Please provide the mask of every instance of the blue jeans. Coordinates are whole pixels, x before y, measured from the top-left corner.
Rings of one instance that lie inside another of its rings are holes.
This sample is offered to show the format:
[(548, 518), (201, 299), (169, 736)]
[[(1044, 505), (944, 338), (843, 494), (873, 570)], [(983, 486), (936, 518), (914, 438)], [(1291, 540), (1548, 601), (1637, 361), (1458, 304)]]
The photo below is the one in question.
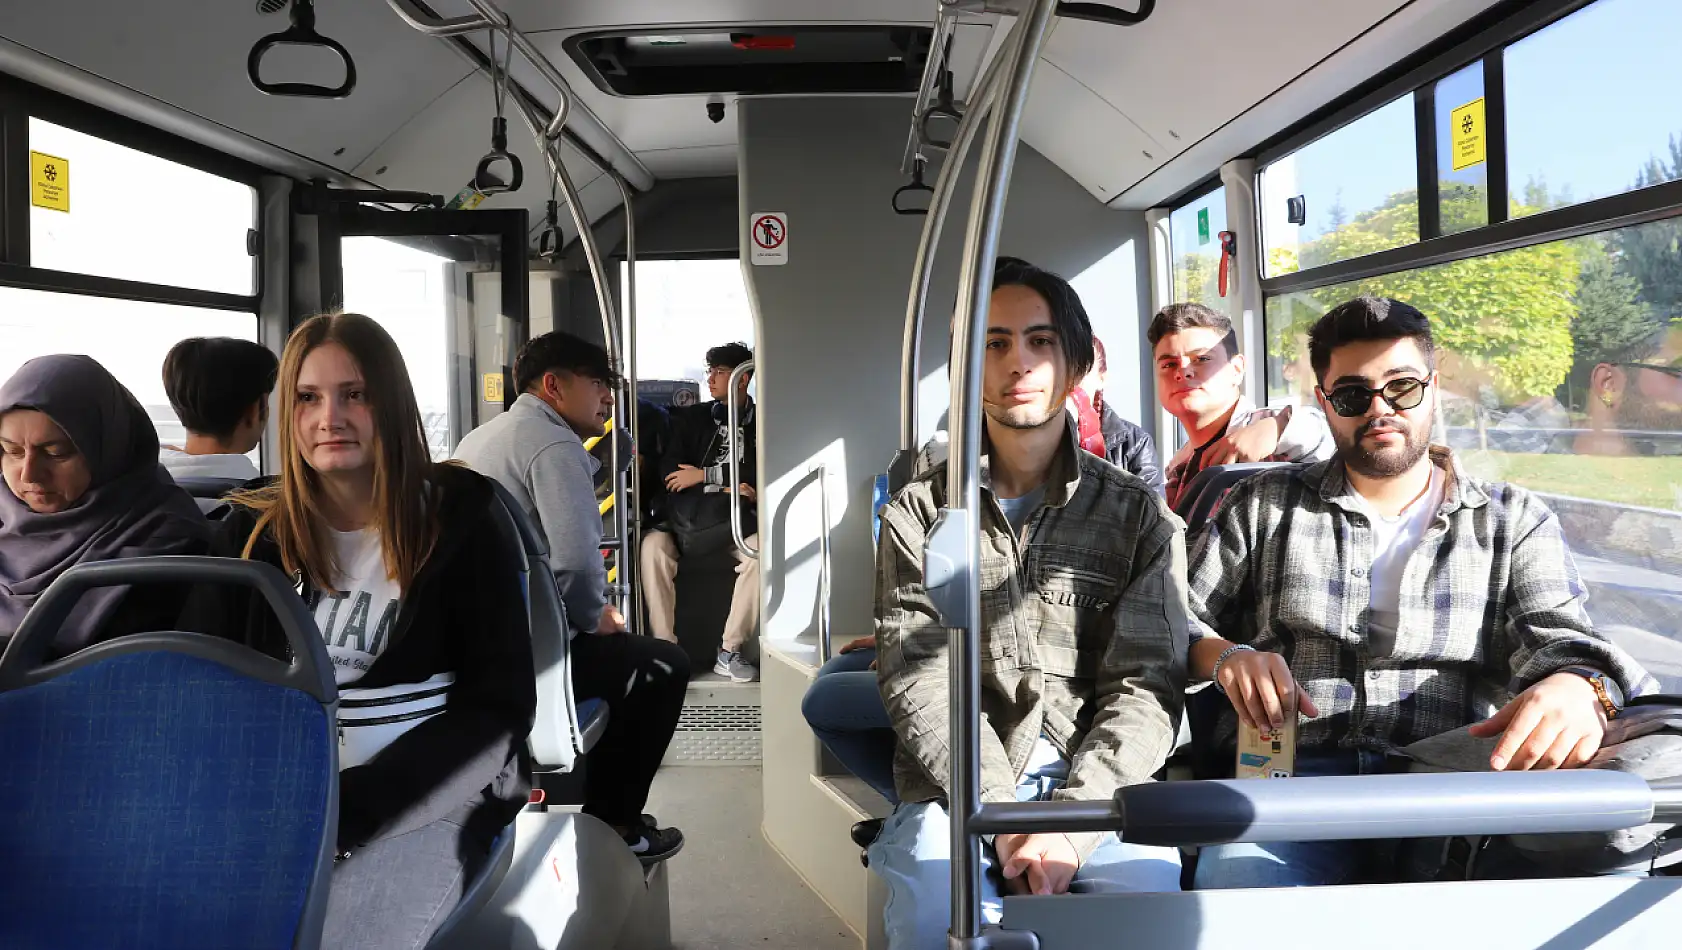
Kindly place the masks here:
[[(1194, 879), (1196, 890), (1328, 885), (1353, 883), (1361, 873), (1372, 841), (1323, 841), (1313, 842), (1233, 843), (1200, 848)], [(1303, 777), (1342, 775), (1379, 774), (1386, 771), (1383, 754), (1370, 751), (1334, 750), (1319, 752), (1298, 752), (1296, 774)]]
[[(881, 877), (889, 890), (884, 912), (890, 950), (945, 950), (950, 922), (950, 825), (946, 810), (939, 801), (900, 805), (885, 823), (880, 835), (868, 850), (870, 869)], [(1177, 849), (1122, 843), (1111, 833), (1078, 869), (1069, 893), (1159, 892), (1180, 890), (1180, 855)], [(998, 924), (1002, 916), (1002, 885), (992, 844), (982, 843), (981, 908), (984, 923)], [(1062, 781), (1043, 776), (1028, 775), (1018, 785), (1018, 798), (1029, 801), (1045, 797)]]
[(878, 690), (876, 672), (868, 668), (877, 655), (873, 648), (835, 656), (820, 668), (802, 703), (803, 715), (815, 734), (848, 771), (864, 781), (890, 801), (897, 804), (893, 776), (893, 760), (896, 738)]

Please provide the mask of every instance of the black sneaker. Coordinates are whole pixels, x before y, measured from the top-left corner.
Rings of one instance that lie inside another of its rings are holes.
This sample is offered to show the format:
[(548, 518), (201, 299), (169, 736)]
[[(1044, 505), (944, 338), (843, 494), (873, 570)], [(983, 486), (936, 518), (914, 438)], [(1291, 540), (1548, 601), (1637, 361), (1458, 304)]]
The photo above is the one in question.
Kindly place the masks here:
[(652, 821), (645, 821), (641, 827), (623, 836), (623, 840), (645, 867), (664, 861), (679, 852), (684, 844), (684, 837), (681, 831), (673, 827), (657, 828)]

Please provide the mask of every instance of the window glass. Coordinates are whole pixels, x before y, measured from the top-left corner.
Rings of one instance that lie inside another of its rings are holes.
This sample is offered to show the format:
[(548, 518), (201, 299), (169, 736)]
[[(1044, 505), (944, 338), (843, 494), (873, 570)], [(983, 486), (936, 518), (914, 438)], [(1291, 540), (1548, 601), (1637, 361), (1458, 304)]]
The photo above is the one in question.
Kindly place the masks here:
[(0, 287), (0, 380), (8, 379), (22, 364), (36, 357), (51, 354), (84, 354), (94, 358), (127, 387), (144, 406), (164, 445), (182, 446), (186, 433), (168, 402), (162, 378), (163, 361), (170, 348), (182, 339), (199, 336), (220, 336), (256, 341), (258, 325), (254, 314), (212, 310), (99, 297)]
[(1673, 618), (1682, 613), (1682, 325), (1670, 318), (1682, 264), (1682, 218), (1337, 286), (1275, 297), (1266, 302), (1270, 398), (1312, 401), (1315, 382), (1307, 357), (1306, 331), (1325, 310), (1359, 293), (1376, 293), (1409, 302), (1430, 316), (1439, 352), (1439, 442), (1446, 441), (1471, 473), (1531, 488), (1556, 512), (1591, 590), (1589, 609), (1595, 621), (1657, 672), (1682, 676), (1682, 646)]
[[(637, 268), (637, 369), (643, 398), (670, 396), (681, 382), (693, 383), (701, 401), (707, 400), (705, 354), (711, 348), (735, 341), (755, 347), (754, 321), (739, 261), (732, 259), (638, 261)], [(626, 284), (628, 268), (621, 264), (621, 288)], [(750, 394), (758, 383), (750, 379)], [(897, 350), (891, 364), (898, 366)]]
[(1487, 137), (1485, 133), (1483, 62), (1477, 62), (1437, 82), (1434, 89), (1436, 146), (1441, 234), (1448, 235), (1489, 224), (1487, 178)]
[[(1263, 264), (1267, 277), (1278, 276), (1419, 241), (1416, 142), (1412, 96), (1405, 96), (1271, 163), (1261, 173), (1263, 239), (1266, 253)], [(1293, 223), (1290, 211), (1293, 200), (1300, 200), (1301, 220)]]
[(345, 311), (364, 314), (379, 323), (397, 342), (415, 394), (434, 461), (448, 459), (454, 448), (450, 425), (448, 259), (385, 237), (360, 236), (343, 238), (341, 244)]
[(1220, 295), (1218, 278), (1221, 255), (1220, 233), (1226, 229), (1226, 196), (1224, 186), (1173, 211), (1170, 215), (1170, 250), (1172, 258), (1173, 288), (1173, 302), (1197, 302), (1222, 310), (1227, 309)]
[(55, 203), (66, 208), (31, 206), (31, 265), (41, 268), (243, 295), (255, 293), (255, 263), (246, 252), (247, 232), (256, 224), (256, 195), (252, 187), (32, 117), (29, 122), (29, 146), (34, 164), (61, 186)]
[(1682, 176), (1682, 116), (1675, 107), (1675, 48), (1682, 31), (1682, 5), (1672, 0), (1601, 0), (1508, 47), (1504, 54), (1504, 84), (1507, 128), (1509, 197), (1515, 217), (1667, 181)]

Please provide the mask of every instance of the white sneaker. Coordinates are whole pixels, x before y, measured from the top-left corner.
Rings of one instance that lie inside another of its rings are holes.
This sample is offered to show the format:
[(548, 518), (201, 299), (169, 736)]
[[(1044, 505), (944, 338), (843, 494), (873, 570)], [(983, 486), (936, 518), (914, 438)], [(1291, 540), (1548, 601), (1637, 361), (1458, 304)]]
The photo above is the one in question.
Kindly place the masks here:
[(757, 681), (759, 677), (759, 670), (743, 658), (740, 652), (721, 651), (717, 655), (713, 671), (719, 675), (729, 677), (733, 682), (744, 683)]

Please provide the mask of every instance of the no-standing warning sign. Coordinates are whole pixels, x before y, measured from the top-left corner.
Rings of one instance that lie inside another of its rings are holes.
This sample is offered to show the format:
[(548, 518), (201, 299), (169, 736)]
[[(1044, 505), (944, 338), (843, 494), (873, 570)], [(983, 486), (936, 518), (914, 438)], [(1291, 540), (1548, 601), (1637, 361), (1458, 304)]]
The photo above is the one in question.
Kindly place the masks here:
[(784, 212), (760, 212), (750, 216), (748, 223), (750, 246), (750, 262), (754, 265), (782, 265), (788, 262), (788, 218)]

